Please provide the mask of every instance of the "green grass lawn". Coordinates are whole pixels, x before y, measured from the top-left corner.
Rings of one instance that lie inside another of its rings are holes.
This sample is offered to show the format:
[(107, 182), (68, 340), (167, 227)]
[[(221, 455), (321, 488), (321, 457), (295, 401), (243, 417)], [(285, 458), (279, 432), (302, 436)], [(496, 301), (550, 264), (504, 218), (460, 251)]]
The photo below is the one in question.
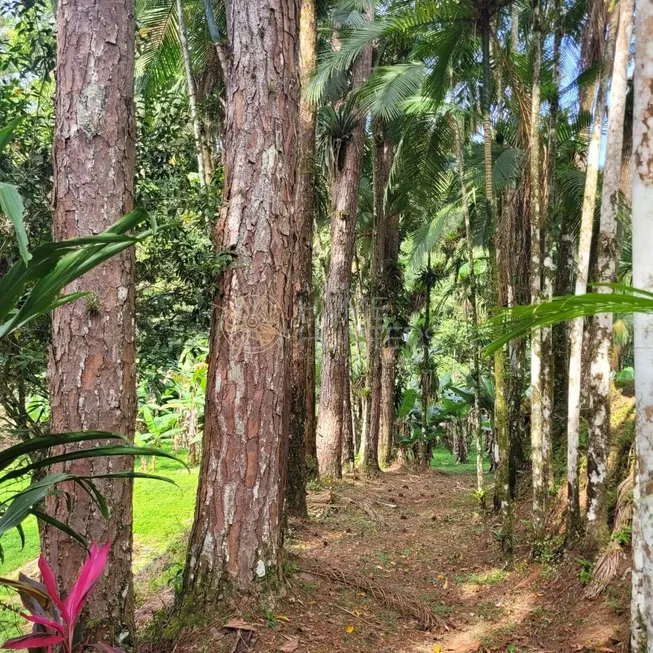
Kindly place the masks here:
[[(139, 568), (164, 551), (168, 544), (192, 523), (198, 477), (198, 467), (189, 472), (173, 461), (165, 459), (158, 459), (154, 473), (170, 478), (176, 485), (154, 480), (140, 479), (135, 481), (134, 496), (134, 528), (135, 566)], [(5, 559), (0, 568), (1, 575), (8, 575), (39, 556), (39, 543), (36, 520), (31, 518), (24, 522), (25, 547), (21, 549), (21, 542), (17, 531), (12, 530), (1, 539)]]
[[(154, 473), (170, 478), (176, 485), (154, 480), (140, 479), (135, 481), (134, 494), (134, 569), (139, 570), (165, 551), (192, 524), (198, 478), (198, 468), (187, 470), (172, 460), (158, 459)], [(24, 522), (25, 544), (23, 549), (17, 531), (13, 530), (1, 538), (5, 559), (0, 568), (0, 576), (14, 576), (21, 567), (38, 557), (40, 548), (36, 520), (32, 517)], [(14, 612), (1, 604), (14, 604), (14, 594), (4, 587), (0, 592), (0, 644), (7, 638), (19, 634), (24, 621)], [(139, 460), (135, 464), (139, 470)]]
[[(462, 464), (458, 464), (455, 457), (449, 450), (444, 447), (433, 448), (430, 466), (446, 473), (465, 474), (476, 475), (476, 451), (473, 442), (468, 452), (467, 461)], [(483, 466), (484, 472), (488, 475), (490, 469), (489, 460), (484, 453)]]

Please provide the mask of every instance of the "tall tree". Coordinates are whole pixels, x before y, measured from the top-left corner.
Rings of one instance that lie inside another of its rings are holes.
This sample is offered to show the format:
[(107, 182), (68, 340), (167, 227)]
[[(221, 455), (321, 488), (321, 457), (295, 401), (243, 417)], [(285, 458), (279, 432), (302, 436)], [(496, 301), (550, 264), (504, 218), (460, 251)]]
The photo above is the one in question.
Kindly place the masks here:
[[(135, 23), (133, 0), (100, 3), (89, 0), (74, 0), (57, 4), (56, 122), (54, 144), (53, 235), (56, 240), (102, 232), (133, 207), (135, 132), (133, 96)], [(134, 327), (134, 251), (129, 249), (72, 284), (67, 291), (90, 290), (93, 297), (57, 309), (53, 316), (49, 378), (51, 401), (51, 426), (53, 433), (87, 430), (119, 432), (131, 440), (134, 436), (136, 413)], [(72, 527), (89, 541), (111, 543), (111, 566), (88, 601), (87, 636), (113, 644), (131, 645), (134, 633), (134, 601), (132, 571), (132, 482), (128, 480), (96, 480), (112, 514), (109, 522), (99, 517), (97, 507), (87, 494), (71, 487), (74, 499), (70, 512), (64, 495), (55, 495), (48, 500), (48, 513)], [(87, 553), (77, 543), (58, 529), (46, 524), (42, 530), (42, 545), (61, 589), (70, 588)], [(63, 465), (63, 470), (80, 476), (132, 470), (132, 458), (81, 460)]]
[[(600, 147), (610, 72), (612, 68), (618, 11), (612, 10), (604, 54), (602, 71), (596, 94), (596, 102), (589, 144), (578, 250), (577, 272), (575, 290), (575, 295), (582, 295), (586, 293), (589, 269), (595, 205), (597, 193)], [(572, 323), (570, 338), (567, 439), (567, 537), (574, 537), (580, 527), (579, 482), (578, 473), (580, 414), (581, 406), (581, 377), (584, 318), (575, 318)]]
[(291, 347), (286, 334), (290, 325), (292, 290), (292, 238), (299, 99), (297, 66), (299, 18), (299, 3), (295, 0), (252, 0), (246, 4), (230, 0), (226, 2), (228, 48), (224, 202), (214, 236), (218, 248), (233, 250), (238, 261), (218, 278), (211, 329), (202, 460), (195, 516), (190, 538), (180, 599), (182, 609), (194, 610), (197, 602), (214, 603), (226, 587), (249, 588), (254, 580), (276, 575), (280, 569), (280, 529), (290, 408)]
[[(618, 10), (619, 15), (610, 93), (610, 104), (601, 203), (601, 212), (597, 252), (597, 282), (612, 283), (617, 280), (617, 266), (620, 249), (617, 240), (617, 219), (621, 174), (629, 56), (632, 33), (633, 0), (621, 0)], [(607, 473), (610, 433), (610, 350), (612, 338), (613, 314), (600, 314), (593, 317), (591, 331), (590, 413), (588, 421), (587, 482), (587, 535), (599, 545), (608, 535)], [(606, 286), (599, 286), (598, 292), (611, 292)]]
[(314, 440), (315, 388), (314, 372), (315, 368), (315, 336), (312, 272), (312, 247), (315, 204), (315, 155), (316, 107), (305, 98), (306, 86), (315, 68), (317, 55), (317, 29), (315, 0), (301, 0), (299, 40), (299, 68), (302, 96), (300, 100), (298, 172), (295, 207), (293, 270), (293, 303), (291, 403), (288, 483), (286, 490), (287, 509), (293, 514), (306, 515), (305, 483), (306, 471), (305, 454), (307, 441)]
[(397, 287), (400, 281), (398, 270), (398, 259), (400, 244), (399, 221), (399, 214), (395, 213), (387, 219), (382, 277), (381, 296), (386, 299), (389, 308), (386, 320), (389, 328), (382, 333), (381, 352), (381, 398), (379, 436), (379, 465), (389, 465), (392, 459), (394, 431), (395, 427), (395, 384), (396, 362), (398, 344), (394, 332), (393, 321), (396, 317), (396, 301)]
[[(649, 314), (635, 314), (635, 344), (636, 436), (639, 498), (639, 510), (633, 561), (641, 563), (641, 574), (633, 574), (633, 582), (635, 635), (639, 641), (634, 642), (634, 651), (650, 651), (653, 645), (653, 378), (653, 316)], [(650, 244), (653, 240), (653, 152), (651, 148), (653, 141), (653, 50), (650, 45), (653, 34), (653, 1), (637, 3), (634, 84), (633, 147), (634, 160), (632, 210), (633, 286), (653, 292), (653, 259), (650, 254)], [(639, 580), (643, 581), (641, 588), (636, 585)]]
[[(537, 0), (533, 3), (532, 22), (533, 80), (531, 95), (530, 153), (530, 194), (531, 264), (531, 301), (534, 305), (542, 300), (542, 221), (540, 171), (540, 83), (542, 47), (541, 3)], [(543, 438), (542, 387), (542, 333), (539, 329), (533, 333), (531, 339), (531, 433), (533, 504), (533, 524), (537, 538), (542, 536), (546, 511), (545, 456), (545, 446)]]
[(210, 182), (211, 170), (207, 168), (207, 163), (210, 167), (211, 158), (206, 141), (204, 136), (202, 122), (199, 114), (196, 84), (193, 75), (191, 58), (183, 6), (183, 0), (176, 0), (177, 18), (180, 44), (189, 101), (190, 116), (193, 128), (197, 158), (200, 185), (204, 186)]
[[(465, 227), (465, 243), (469, 273), (469, 296), (473, 333), (472, 376), (474, 388), (474, 401), (472, 425), (473, 434), (476, 446), (477, 490), (480, 496), (483, 490), (484, 481), (483, 472), (483, 458), (480, 397), (480, 358), (479, 345), (477, 341), (479, 329), (477, 302), (476, 279), (472, 227), (467, 195), (467, 190), (464, 175), (464, 160), (461, 135), (462, 131), (454, 118), (453, 124), (457, 166), (460, 184), (460, 191)], [(507, 484), (503, 489), (507, 492)], [(502, 509), (505, 502), (501, 501)], [(501, 479), (496, 482), (501, 483)]]
[(361, 469), (366, 476), (375, 476), (380, 472), (379, 459), (379, 438), (381, 399), (382, 367), (380, 341), (381, 341), (386, 298), (381, 295), (380, 291), (383, 285), (383, 262), (385, 250), (387, 221), (385, 199), (392, 160), (392, 145), (386, 137), (384, 126), (378, 118), (373, 120), (372, 128), (373, 146), (374, 221), (370, 269), (369, 316), (367, 334), (367, 386), (370, 390), (369, 401), (370, 407), (368, 429), (363, 433)]
[[(349, 327), (349, 301), (355, 238), (355, 228), (358, 194), (363, 162), (365, 131), (365, 116), (355, 107), (354, 123), (350, 135), (341, 142), (336, 160), (333, 167), (331, 180), (330, 233), (331, 252), (329, 269), (324, 288), (322, 323), (322, 364), (320, 397), (317, 426), (317, 451), (319, 474), (338, 478), (341, 476), (342, 426), (346, 365), (345, 332)], [(370, 74), (372, 59), (372, 45), (368, 44), (351, 66), (351, 87), (354, 91), (362, 86)]]

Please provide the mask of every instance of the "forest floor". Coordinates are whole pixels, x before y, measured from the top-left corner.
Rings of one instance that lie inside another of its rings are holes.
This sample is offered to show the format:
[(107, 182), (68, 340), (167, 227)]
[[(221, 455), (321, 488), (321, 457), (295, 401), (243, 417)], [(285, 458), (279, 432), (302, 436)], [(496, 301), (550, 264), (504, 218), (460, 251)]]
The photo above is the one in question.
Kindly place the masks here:
[[(481, 512), (473, 495), (475, 480), (469, 469), (454, 469), (421, 471), (392, 469), (373, 482), (353, 475), (328, 486), (319, 486), (309, 494), (310, 520), (291, 522), (286, 541), (285, 585), (265, 598), (241, 605), (239, 610), (217, 614), (213, 623), (180, 633), (170, 647), (157, 643), (147, 650), (157, 653), (167, 650), (179, 653), (230, 653), (259, 652), (338, 653), (342, 651), (374, 653), (515, 652), (617, 652), (627, 650), (629, 564), (624, 560), (617, 582), (600, 598), (591, 602), (583, 598), (588, 563), (572, 550), (560, 559), (553, 550), (534, 562), (530, 556), (529, 497), (522, 498), (515, 517), (515, 554), (513, 564), (507, 565), (493, 533), (499, 527), (495, 516)], [(140, 620), (145, 620), (166, 601), (160, 592), (144, 599)], [(424, 629), (424, 611), (437, 621), (431, 629)]]

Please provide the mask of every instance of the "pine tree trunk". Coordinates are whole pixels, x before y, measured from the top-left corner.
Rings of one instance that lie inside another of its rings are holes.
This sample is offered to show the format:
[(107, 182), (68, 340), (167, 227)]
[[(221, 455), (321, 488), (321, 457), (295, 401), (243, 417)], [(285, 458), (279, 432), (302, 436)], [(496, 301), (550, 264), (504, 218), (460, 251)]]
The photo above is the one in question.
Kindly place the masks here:
[(368, 428), (362, 441), (361, 471), (365, 476), (374, 477), (380, 473), (379, 460), (379, 435), (382, 385), (381, 340), (385, 315), (384, 311), (386, 299), (380, 292), (383, 286), (383, 267), (386, 236), (386, 216), (384, 204), (384, 197), (389, 177), (392, 160), (392, 146), (385, 137), (383, 126), (375, 119), (372, 126), (373, 143), (374, 224), (370, 268), (370, 316), (367, 343), (367, 386), (370, 390), (369, 403), (369, 419)]
[[(358, 194), (363, 162), (365, 131), (365, 118), (360, 114), (350, 137), (341, 146), (339, 161), (334, 173), (331, 185), (331, 207), (330, 238), (331, 250), (330, 265), (324, 289), (322, 336), (322, 369), (320, 398), (317, 425), (317, 452), (319, 473), (326, 476), (341, 477), (342, 424), (346, 369), (345, 332), (349, 327), (349, 304), (352, 263), (354, 251)], [(352, 66), (352, 88), (359, 88), (367, 79), (370, 73), (372, 58), (372, 47), (368, 45)]]
[(190, 115), (193, 128), (200, 185), (204, 186), (211, 180), (207, 178), (205, 162), (207, 155), (207, 147), (204, 138), (202, 125), (199, 114), (197, 104), (197, 91), (192, 71), (192, 66), (185, 22), (183, 6), (183, 0), (176, 0), (178, 27), (184, 70), (189, 101)]
[[(653, 291), (653, 260), (650, 249), (653, 238), (653, 138), (653, 50), (650, 45), (653, 32), (653, 3), (645, 2), (637, 5), (636, 28), (636, 45), (634, 81), (633, 140), (634, 165), (632, 205), (633, 285), (642, 290)], [(639, 492), (639, 526), (641, 537), (637, 552), (642, 551), (643, 597), (640, 604), (645, 606), (643, 635), (645, 630), (648, 652), (653, 648), (653, 315), (635, 314), (634, 332), (636, 409), (636, 434)]]
[[(603, 69), (598, 86), (595, 112), (588, 149), (586, 177), (578, 250), (578, 260), (575, 290), (575, 295), (585, 295), (587, 287), (595, 207), (596, 203), (601, 135), (606, 103), (609, 75), (613, 63), (617, 12), (613, 11), (608, 30), (607, 41), (604, 56)], [(582, 362), (584, 318), (575, 318), (572, 323), (570, 337), (570, 352), (568, 398), (567, 445), (567, 536), (572, 539), (580, 528), (579, 479), (578, 465), (579, 453), (579, 436), (581, 401)]]
[[(292, 342), (291, 407), (288, 467), (288, 480), (286, 490), (286, 506), (290, 514), (307, 516), (305, 484), (306, 476), (305, 444), (316, 436), (307, 429), (315, 423), (309, 422), (308, 416), (314, 413), (314, 384), (311, 372), (314, 367), (314, 315), (312, 273), (312, 247), (315, 204), (315, 146), (316, 108), (303, 98), (300, 102), (298, 173), (295, 203), (295, 214), (293, 264), (293, 318), (291, 334)], [(315, 0), (300, 0), (299, 64), (300, 84), (303, 93), (315, 68), (317, 53), (317, 37)]]
[(226, 589), (250, 590), (254, 581), (275, 576), (280, 572), (280, 530), (289, 427), (291, 347), (287, 333), (290, 326), (292, 293), (291, 267), (299, 95), (297, 70), (299, 3), (294, 0), (252, 0), (245, 5), (231, 0), (226, 5), (230, 57), (226, 77), (227, 117), (225, 127), (226, 174), (223, 205), (216, 229), (215, 240), (218, 250), (233, 249), (238, 263), (224, 271), (218, 280), (211, 330), (203, 448), (195, 516), (190, 538), (180, 602), (181, 610), (196, 611), (198, 603), (214, 603)]
[[(610, 283), (617, 281), (617, 266), (620, 249), (617, 242), (617, 219), (621, 171), (629, 53), (632, 34), (632, 24), (634, 0), (621, 0), (618, 10), (619, 18), (610, 91), (610, 106), (602, 191), (601, 212), (597, 252), (597, 282)], [(610, 352), (613, 318), (612, 314), (599, 314), (592, 319), (591, 336), (590, 413), (588, 421), (587, 486), (587, 534), (592, 542), (601, 546), (609, 535), (607, 495), (607, 463), (610, 441)], [(609, 288), (599, 287), (598, 292), (609, 292)]]
[[(57, 17), (56, 118), (54, 146), (53, 237), (57, 240), (102, 232), (133, 207), (135, 132), (133, 97), (134, 53), (134, 4), (129, 0), (101, 3), (82, 0), (58, 3)], [(108, 261), (69, 286), (66, 291), (89, 290), (94, 296), (54, 310), (52, 325), (52, 348), (48, 371), (51, 402), (51, 428), (54, 433), (87, 430), (111, 431), (133, 440), (136, 414), (134, 318), (135, 256), (133, 248)], [(132, 480), (97, 480), (96, 485), (106, 500), (112, 517), (105, 521), (93, 500), (77, 486), (68, 488), (74, 498), (70, 513), (64, 495), (49, 497), (46, 511), (81, 534), (89, 542), (111, 543), (110, 565), (87, 603), (85, 638), (128, 647), (134, 643), (134, 600), (132, 570)], [(76, 541), (50, 525), (42, 526), (42, 547), (52, 567), (60, 589), (67, 592), (75, 581), (86, 554)], [(67, 463), (51, 471), (87, 475), (133, 470), (133, 458), (96, 458)]]

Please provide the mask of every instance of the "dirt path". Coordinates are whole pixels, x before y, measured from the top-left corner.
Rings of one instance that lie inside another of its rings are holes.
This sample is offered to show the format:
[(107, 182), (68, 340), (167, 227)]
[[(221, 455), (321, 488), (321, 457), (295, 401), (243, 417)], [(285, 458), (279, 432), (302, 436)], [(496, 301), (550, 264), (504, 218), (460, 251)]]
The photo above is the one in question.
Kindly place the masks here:
[[(627, 563), (621, 582), (593, 603), (582, 599), (583, 587), (579, 579), (580, 564), (572, 552), (565, 561), (534, 565), (528, 557), (527, 524), (517, 516), (516, 554), (514, 567), (507, 571), (492, 532), (498, 527), (492, 518), (480, 515), (473, 498), (474, 478), (464, 474), (394, 471), (375, 482), (349, 478), (309, 495), (312, 517), (308, 522), (292, 522), (286, 546), (290, 553), (283, 599), (271, 600), (241, 616), (257, 629), (248, 647), (236, 644), (234, 631), (214, 628), (186, 641), (179, 651), (237, 651), (335, 653), (342, 651), (378, 653), (410, 653), (456, 651), (546, 651), (558, 653), (577, 651), (625, 652), (627, 633)], [(425, 631), (414, 618), (400, 614), (414, 603), (427, 606), (440, 622), (434, 631)], [(344, 578), (375, 585), (375, 597), (366, 589), (348, 587), (322, 575), (332, 569), (342, 571)]]

